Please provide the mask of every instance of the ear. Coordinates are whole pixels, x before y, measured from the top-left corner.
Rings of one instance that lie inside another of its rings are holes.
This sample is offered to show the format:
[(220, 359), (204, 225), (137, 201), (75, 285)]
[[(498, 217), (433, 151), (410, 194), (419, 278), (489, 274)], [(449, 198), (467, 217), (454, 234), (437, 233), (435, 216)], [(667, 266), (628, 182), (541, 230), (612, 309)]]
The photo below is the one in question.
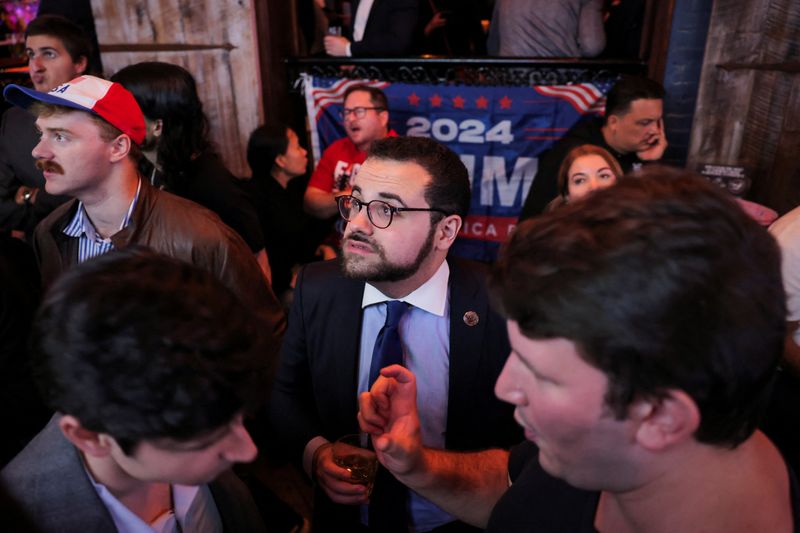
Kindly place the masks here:
[(98, 433), (90, 430), (83, 427), (78, 419), (71, 415), (64, 415), (58, 420), (59, 427), (65, 437), (74, 445), (84, 453), (96, 457), (105, 457), (110, 453), (111, 447), (111, 437), (105, 434)]
[(463, 223), (462, 218), (458, 215), (449, 215), (438, 222), (435, 237), (435, 247), (440, 250), (448, 250), (452, 245), (457, 237)]
[(161, 136), (163, 133), (163, 120), (161, 119), (157, 119), (153, 122), (152, 127), (152, 135), (157, 138)]
[(283, 154), (279, 154), (275, 159), (275, 160), (274, 164), (281, 169), (285, 169), (286, 160), (286, 156)]
[(701, 418), (699, 408), (693, 399), (683, 391), (671, 388), (663, 399), (644, 399), (635, 401), (630, 408), (629, 417), (637, 423), (636, 439), (639, 444), (650, 451), (658, 451), (663, 450), (692, 438), (700, 423)]
[(88, 67), (88, 58), (85, 56), (80, 56), (79, 60), (74, 63), (75, 69), (78, 73), (78, 75), (83, 75), (86, 71)]
[(388, 111), (384, 110), (379, 112), (379, 118), (381, 123), (384, 128), (388, 128), (389, 119), (389, 115)]
[(619, 120), (620, 120), (618, 115), (612, 114), (607, 117), (606, 123), (607, 127), (611, 129), (615, 129), (618, 124)]
[(126, 134), (120, 135), (110, 143), (110, 151), (109, 158), (112, 163), (115, 163), (125, 159), (130, 151), (132, 144), (131, 138)]

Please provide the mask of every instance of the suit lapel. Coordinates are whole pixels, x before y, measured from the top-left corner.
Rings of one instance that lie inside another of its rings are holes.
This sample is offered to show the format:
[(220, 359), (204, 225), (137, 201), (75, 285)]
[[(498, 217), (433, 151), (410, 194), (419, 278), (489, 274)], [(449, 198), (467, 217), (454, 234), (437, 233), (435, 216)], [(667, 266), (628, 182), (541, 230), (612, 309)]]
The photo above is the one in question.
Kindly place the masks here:
[(344, 408), (336, 411), (347, 415), (349, 431), (357, 431), (357, 423), (354, 415), (357, 411), (358, 369), (360, 342), (363, 312), (361, 306), (365, 283), (346, 279), (341, 291), (337, 295), (337, 301), (332, 308), (333, 312), (329, 319), (341, 333), (338, 337), (338, 342), (331, 348), (334, 352), (330, 360), (333, 365), (331, 371), (335, 377), (334, 383), (343, 384), (336, 387), (337, 401)]
[[(488, 302), (485, 291), (480, 290), (481, 283), (476, 274), (459, 261), (449, 258), (450, 274), (450, 374), (448, 401), (448, 426), (453, 413), (465, 399), (470, 397), (471, 385), (475, 380), (483, 350), (485, 329), (488, 318)], [(464, 320), (466, 313), (474, 313), (478, 320), (477, 324), (469, 325)]]

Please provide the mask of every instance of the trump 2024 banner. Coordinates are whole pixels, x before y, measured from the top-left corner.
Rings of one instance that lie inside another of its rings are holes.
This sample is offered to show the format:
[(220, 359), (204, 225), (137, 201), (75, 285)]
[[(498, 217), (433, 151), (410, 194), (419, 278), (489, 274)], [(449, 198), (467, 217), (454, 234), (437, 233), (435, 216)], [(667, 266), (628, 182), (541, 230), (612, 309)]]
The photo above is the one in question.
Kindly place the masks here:
[(602, 113), (606, 94), (615, 81), (613, 75), (601, 82), (554, 86), (512, 87), (500, 86), (484, 87), (427, 85), (305, 76), (304, 89), (312, 137), (312, 149), (316, 165), (325, 148), (345, 134), (339, 115), (343, 105), (343, 94), (349, 86), (361, 83), (383, 89), (389, 101), (390, 127), (400, 135), (430, 137), (446, 145), (458, 154), (468, 170), (472, 189), (471, 209), (453, 251), (456, 255), (492, 262), (500, 245), (515, 227), (517, 218), (537, 171), (538, 157), (585, 116)]

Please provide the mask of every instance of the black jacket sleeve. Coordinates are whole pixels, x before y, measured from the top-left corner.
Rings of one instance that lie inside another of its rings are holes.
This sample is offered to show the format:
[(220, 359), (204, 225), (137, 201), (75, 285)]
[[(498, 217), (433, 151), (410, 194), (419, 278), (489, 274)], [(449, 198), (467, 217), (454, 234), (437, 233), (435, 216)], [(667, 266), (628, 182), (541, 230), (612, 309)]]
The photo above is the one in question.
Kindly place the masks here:
[[(351, 42), (351, 53), (353, 57), (382, 57), (401, 56), (410, 52), (414, 44), (414, 37), (419, 11), (417, 0), (375, 0), (369, 16), (362, 40), (357, 42)], [(354, 20), (356, 12), (354, 7), (353, 16)]]

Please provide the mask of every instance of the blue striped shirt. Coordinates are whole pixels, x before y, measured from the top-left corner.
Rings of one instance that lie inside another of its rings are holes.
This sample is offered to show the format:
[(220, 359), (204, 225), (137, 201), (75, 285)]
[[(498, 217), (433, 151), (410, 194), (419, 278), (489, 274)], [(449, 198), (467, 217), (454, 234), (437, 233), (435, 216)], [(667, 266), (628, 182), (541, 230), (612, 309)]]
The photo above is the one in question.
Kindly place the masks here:
[[(110, 238), (103, 238), (98, 234), (85, 210), (83, 203), (79, 201), (77, 211), (68, 225), (64, 228), (63, 233), (74, 238), (79, 238), (78, 249), (78, 263), (81, 263), (92, 258), (106, 253), (115, 248)], [(118, 230), (122, 230), (130, 224), (132, 218), (132, 214), (138, 199), (141, 187), (141, 180), (140, 178), (136, 192)]]

